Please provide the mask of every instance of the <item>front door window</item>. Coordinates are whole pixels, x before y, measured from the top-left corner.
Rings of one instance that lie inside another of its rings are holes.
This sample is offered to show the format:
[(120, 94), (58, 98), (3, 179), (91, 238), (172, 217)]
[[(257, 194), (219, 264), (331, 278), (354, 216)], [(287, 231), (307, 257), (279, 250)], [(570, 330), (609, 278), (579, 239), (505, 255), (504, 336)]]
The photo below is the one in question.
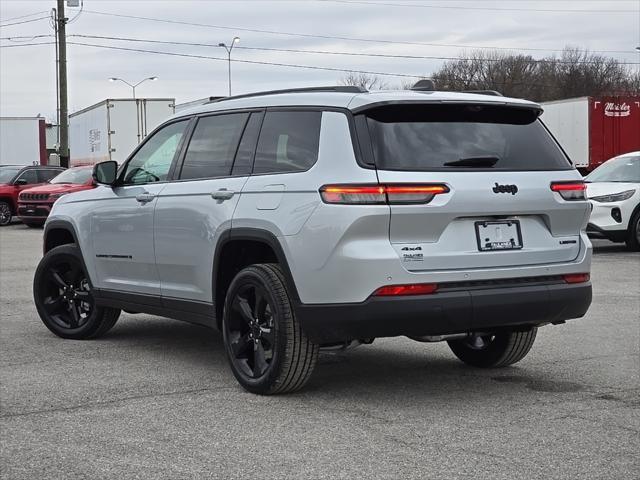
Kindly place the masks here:
[(188, 120), (173, 123), (161, 129), (148, 139), (127, 164), (122, 177), (123, 185), (135, 185), (158, 182), (163, 182), (167, 180), (171, 165), (178, 150), (183, 136), (187, 126)]

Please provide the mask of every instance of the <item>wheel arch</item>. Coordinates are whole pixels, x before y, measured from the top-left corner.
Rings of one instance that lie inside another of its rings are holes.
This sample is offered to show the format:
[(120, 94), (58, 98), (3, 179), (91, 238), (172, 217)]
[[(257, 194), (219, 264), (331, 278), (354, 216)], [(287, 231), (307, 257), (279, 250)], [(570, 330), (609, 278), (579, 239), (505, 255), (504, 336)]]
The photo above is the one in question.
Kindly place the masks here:
[(276, 263), (280, 265), (284, 274), (287, 288), (295, 307), (299, 302), (299, 295), (288, 264), (287, 258), (280, 242), (274, 234), (266, 230), (251, 228), (235, 228), (224, 233), (215, 248), (212, 278), (212, 293), (216, 314), (216, 322), (219, 329), (222, 321), (224, 301), (227, 289), (238, 271), (252, 264), (259, 263)]
[(75, 243), (80, 248), (77, 234), (72, 224), (62, 220), (54, 220), (46, 223), (43, 235), (43, 253), (46, 253), (57, 246)]
[(629, 222), (627, 226), (627, 228), (628, 230), (631, 226), (631, 222), (634, 218), (636, 215), (640, 213), (640, 202), (639, 202), (632, 211), (630, 216), (629, 218)]

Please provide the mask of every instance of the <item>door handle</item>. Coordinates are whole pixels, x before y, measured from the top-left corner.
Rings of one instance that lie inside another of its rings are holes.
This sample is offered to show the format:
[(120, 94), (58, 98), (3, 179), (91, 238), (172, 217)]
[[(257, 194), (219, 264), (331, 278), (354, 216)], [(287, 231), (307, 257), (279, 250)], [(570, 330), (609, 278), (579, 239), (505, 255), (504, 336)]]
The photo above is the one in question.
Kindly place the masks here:
[(235, 192), (231, 190), (228, 190), (224, 188), (222, 188), (218, 190), (211, 193), (211, 197), (214, 199), (221, 200), (225, 200), (230, 199), (234, 196)]
[(145, 204), (154, 200), (156, 196), (153, 194), (147, 192), (140, 194), (136, 195), (136, 200), (140, 203)]

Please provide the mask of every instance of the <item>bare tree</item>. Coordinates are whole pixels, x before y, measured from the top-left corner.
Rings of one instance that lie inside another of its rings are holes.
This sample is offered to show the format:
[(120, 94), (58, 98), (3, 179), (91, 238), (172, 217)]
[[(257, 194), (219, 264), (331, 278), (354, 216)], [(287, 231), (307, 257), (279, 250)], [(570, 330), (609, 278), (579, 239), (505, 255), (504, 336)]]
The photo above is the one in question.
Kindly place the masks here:
[(365, 90), (378, 90), (387, 89), (389, 86), (388, 82), (382, 79), (378, 76), (364, 73), (349, 72), (340, 79), (340, 85), (357, 86), (367, 89)]
[(582, 96), (633, 93), (640, 93), (638, 75), (615, 59), (568, 46), (559, 57), (552, 56), (537, 60), (530, 55), (512, 54), (494, 51), (476, 51), (463, 53), (460, 59), (446, 62), (433, 76), (437, 88), (443, 90), (496, 90), (506, 95), (543, 101)]

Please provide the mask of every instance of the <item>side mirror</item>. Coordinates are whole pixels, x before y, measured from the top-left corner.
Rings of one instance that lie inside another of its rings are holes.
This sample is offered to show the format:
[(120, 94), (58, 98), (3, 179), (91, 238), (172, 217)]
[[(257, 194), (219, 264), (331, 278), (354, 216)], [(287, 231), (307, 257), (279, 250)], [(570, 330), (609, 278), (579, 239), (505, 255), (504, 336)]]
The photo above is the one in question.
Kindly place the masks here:
[(15, 185), (22, 186), (27, 185), (28, 183), (27, 179), (21, 178), (22, 179), (18, 179), (15, 183)]
[(96, 164), (93, 169), (92, 177), (97, 184), (100, 184), (112, 186), (114, 185), (116, 181), (118, 164), (114, 161), (107, 161)]

